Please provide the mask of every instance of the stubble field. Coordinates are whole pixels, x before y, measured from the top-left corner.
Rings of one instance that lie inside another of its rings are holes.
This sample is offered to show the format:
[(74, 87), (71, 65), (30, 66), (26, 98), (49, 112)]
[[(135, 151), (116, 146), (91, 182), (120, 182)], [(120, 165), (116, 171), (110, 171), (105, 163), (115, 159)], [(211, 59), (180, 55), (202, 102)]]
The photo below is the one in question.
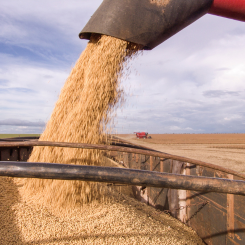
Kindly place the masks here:
[(157, 150), (171, 154), (188, 157), (193, 159), (200, 160), (211, 163), (231, 169), (236, 171), (245, 173), (245, 134), (151, 134), (152, 139), (137, 139), (135, 135), (131, 134), (120, 134), (122, 135), (117, 135), (118, 137), (136, 144), (141, 145)]

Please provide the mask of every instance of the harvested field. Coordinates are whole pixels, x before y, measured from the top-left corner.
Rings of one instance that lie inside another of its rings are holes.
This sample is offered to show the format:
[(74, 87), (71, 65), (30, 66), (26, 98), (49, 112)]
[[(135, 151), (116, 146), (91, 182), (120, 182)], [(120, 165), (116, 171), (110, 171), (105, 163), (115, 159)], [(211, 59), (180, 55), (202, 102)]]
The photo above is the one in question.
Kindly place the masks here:
[[(153, 139), (147, 139), (147, 143), (158, 144), (245, 144), (245, 134), (148, 134), (153, 137), (151, 138)], [(120, 134), (119, 137), (131, 139), (136, 139), (135, 135)]]
[(225, 167), (236, 171), (245, 173), (245, 134), (181, 134), (163, 134), (151, 135), (153, 139), (136, 139), (135, 135), (131, 135), (117, 135), (121, 138), (129, 141), (133, 143), (141, 145), (157, 150), (171, 154), (187, 157), (194, 159), (203, 161)]
[(38, 137), (41, 135), (39, 134), (0, 134), (0, 139), (8, 138), (23, 137)]

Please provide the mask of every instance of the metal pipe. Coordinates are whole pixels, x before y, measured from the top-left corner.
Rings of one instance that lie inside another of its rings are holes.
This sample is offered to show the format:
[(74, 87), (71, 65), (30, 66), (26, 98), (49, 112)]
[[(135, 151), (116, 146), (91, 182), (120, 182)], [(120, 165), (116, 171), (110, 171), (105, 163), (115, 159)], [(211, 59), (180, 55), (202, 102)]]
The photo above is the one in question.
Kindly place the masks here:
[(61, 180), (74, 180), (87, 181), (102, 182), (122, 184), (142, 186), (191, 190), (205, 192), (214, 192), (234, 194), (241, 195), (245, 195), (245, 181), (241, 181), (217, 178), (199, 177), (182, 175), (140, 170), (116, 168), (107, 167), (89, 166), (44, 163), (22, 162), (1, 161), (0, 164), (0, 176), (6, 176), (24, 178), (60, 179)]
[(37, 141), (27, 141), (25, 142), (2, 142), (0, 143), (0, 147), (14, 147), (25, 146), (29, 147), (38, 146), (63, 147), (73, 148), (92, 149), (104, 150), (111, 151), (116, 151), (123, 152), (140, 154), (145, 155), (152, 156), (180, 161), (194, 164), (210, 168), (216, 170), (220, 171), (245, 179), (245, 174), (240, 173), (214, 164), (208, 163), (201, 161), (185, 157), (173, 155), (152, 150), (144, 150), (125, 147), (121, 147), (108, 145), (102, 145), (78, 143), (69, 143), (59, 142)]

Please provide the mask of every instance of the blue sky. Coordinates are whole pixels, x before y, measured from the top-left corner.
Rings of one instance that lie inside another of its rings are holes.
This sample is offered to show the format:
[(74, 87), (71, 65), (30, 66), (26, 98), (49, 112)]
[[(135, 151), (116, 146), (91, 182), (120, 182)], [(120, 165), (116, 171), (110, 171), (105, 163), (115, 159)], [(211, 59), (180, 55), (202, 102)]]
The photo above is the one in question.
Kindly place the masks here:
[[(151, 133), (245, 133), (245, 23), (210, 15), (206, 15), (151, 51), (145, 51), (131, 63), (132, 71), (130, 77), (122, 82), (126, 95), (126, 102), (117, 112), (115, 131), (122, 133), (131, 133), (135, 131), (147, 131)], [(1, 1), (0, 24), (0, 133), (41, 133), (45, 127), (63, 85), (80, 54), (86, 46), (87, 41), (78, 39), (78, 34), (102, 1), (73, 0), (67, 1), (62, 0), (42, 1), (24, 0), (17, 4), (15, 0)]]

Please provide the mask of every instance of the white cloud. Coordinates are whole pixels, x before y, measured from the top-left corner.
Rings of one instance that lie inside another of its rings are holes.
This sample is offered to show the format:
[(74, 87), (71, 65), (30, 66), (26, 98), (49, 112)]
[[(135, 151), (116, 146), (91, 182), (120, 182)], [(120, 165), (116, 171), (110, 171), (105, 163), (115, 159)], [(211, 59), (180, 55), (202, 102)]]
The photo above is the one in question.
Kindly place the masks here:
[[(64, 0), (54, 0), (50, 1), (46, 0), (41, 1), (25, 0), (18, 4), (15, 0), (1, 2), (1, 12), (0, 19), (2, 19), (1, 24), (1, 30), (0, 37), (3, 38), (9, 42), (18, 45), (28, 47), (28, 45), (34, 45), (36, 46), (41, 45), (54, 48), (57, 43), (59, 43), (59, 39), (72, 40), (74, 44), (78, 45), (82, 42), (78, 39), (78, 35), (92, 14), (103, 0), (95, 0), (91, 1), (81, 0), (83, 1), (71, 0), (68, 2)], [(49, 39), (53, 32), (60, 35), (55, 40)]]
[(242, 116), (240, 115), (230, 115), (229, 117), (225, 117), (224, 120), (226, 121), (237, 120), (242, 119)]
[(174, 131), (178, 131), (182, 129), (181, 128), (177, 126), (170, 126), (170, 130)]
[(20, 129), (21, 127), (26, 128), (27, 126), (36, 127), (44, 127), (45, 125), (45, 123), (44, 122), (39, 120), (39, 121), (32, 122), (27, 120), (11, 119), (7, 119), (3, 120), (0, 120), (0, 126), (19, 126)]
[(31, 64), (31, 63), (24, 59), (12, 57), (0, 54), (0, 60), (5, 60), (6, 64), (1, 64), (0, 75), (1, 79), (8, 82), (8, 86), (0, 87), (0, 107), (1, 119), (13, 118), (29, 120), (36, 120), (41, 119), (47, 121), (52, 111), (52, 109), (58, 97), (60, 90), (64, 83), (70, 72), (69, 70), (65, 71), (64, 70), (51, 67), (49, 68)]
[[(185, 132), (187, 128), (191, 128), (195, 131), (214, 132), (231, 132), (231, 125), (235, 119), (230, 120), (230, 124), (223, 125), (224, 118), (233, 118), (232, 115), (237, 113), (244, 122), (245, 116), (244, 109), (245, 87), (245, 49), (244, 45), (245, 41), (245, 25), (242, 23), (222, 18), (211, 16), (206, 16), (153, 50), (144, 52), (143, 57), (138, 57), (138, 62), (135, 66), (139, 72), (141, 76), (132, 76), (128, 83), (134, 84), (131, 88), (131, 93), (138, 96), (128, 97), (128, 103), (123, 113), (118, 115), (131, 115), (131, 109), (134, 104), (134, 118), (140, 118), (146, 122), (148, 126), (148, 131), (163, 132), (170, 123), (169, 129)], [(240, 120), (236, 119), (236, 125), (232, 130), (245, 131)], [(145, 115), (141, 112), (151, 107), (152, 111)], [(134, 128), (139, 124), (135, 122)]]

